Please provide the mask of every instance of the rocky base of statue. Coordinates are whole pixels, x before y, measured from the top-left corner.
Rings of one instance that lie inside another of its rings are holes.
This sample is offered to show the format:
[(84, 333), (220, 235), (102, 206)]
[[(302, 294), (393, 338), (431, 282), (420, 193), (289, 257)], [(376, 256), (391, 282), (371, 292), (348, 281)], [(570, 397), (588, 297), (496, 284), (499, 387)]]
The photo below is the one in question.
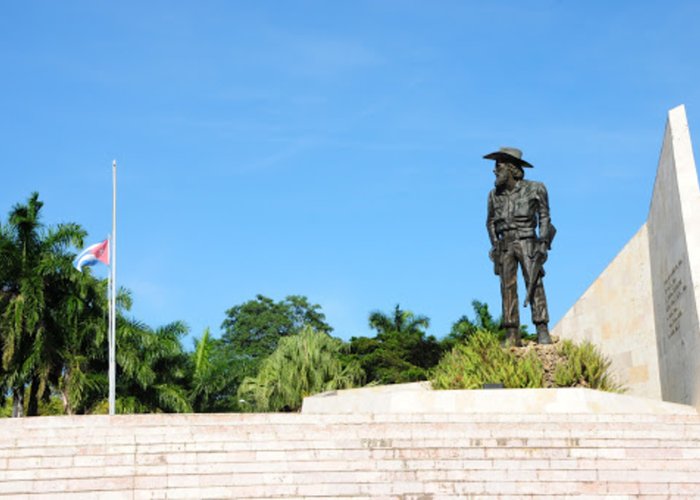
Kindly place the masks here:
[[(599, 349), (592, 345), (580, 345), (552, 336), (549, 344), (543, 344), (533, 340), (523, 340), (521, 346), (510, 345), (505, 347), (507, 351), (516, 356), (520, 362), (525, 362), (534, 355), (542, 365), (543, 375), (541, 388), (552, 388), (575, 387), (588, 388), (614, 392), (625, 392), (625, 386), (620, 383), (616, 374), (610, 370), (610, 360), (600, 353)], [(557, 384), (557, 371), (561, 371), (559, 380)]]
[[(554, 375), (557, 365), (566, 362), (566, 357), (561, 351), (559, 339), (555, 337), (549, 337), (549, 343), (545, 344), (535, 341), (523, 340), (521, 346), (509, 346), (508, 349), (519, 358), (524, 358), (530, 354), (533, 350), (542, 364), (544, 372), (544, 379), (543, 388), (557, 388)], [(578, 387), (588, 387), (588, 385), (581, 383)]]

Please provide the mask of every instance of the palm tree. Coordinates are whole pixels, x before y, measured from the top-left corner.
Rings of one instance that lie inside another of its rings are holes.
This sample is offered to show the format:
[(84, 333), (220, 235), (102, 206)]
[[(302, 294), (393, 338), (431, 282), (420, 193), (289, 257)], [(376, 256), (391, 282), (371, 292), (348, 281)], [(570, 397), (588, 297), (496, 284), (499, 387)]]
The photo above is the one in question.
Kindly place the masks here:
[[(60, 327), (64, 333), (64, 342), (59, 351), (62, 362), (62, 368), (59, 375), (56, 390), (60, 395), (63, 405), (63, 409), (65, 414), (83, 413), (87, 410), (91, 396), (107, 391), (107, 380), (101, 368), (101, 362), (105, 357), (107, 346), (107, 280), (96, 280), (87, 270), (81, 273), (73, 272), (68, 274), (60, 303), (54, 304), (54, 309), (58, 312)], [(118, 296), (118, 305), (122, 302)]]
[(116, 408), (119, 413), (178, 412), (192, 412), (185, 388), (187, 373), (187, 357), (179, 339), (188, 332), (186, 324), (177, 321), (158, 328), (153, 329), (138, 321), (118, 315), (116, 338), (118, 348), (116, 354), (118, 368), (117, 375), (117, 393)]
[[(52, 393), (60, 395), (65, 414), (99, 411), (106, 406), (107, 382), (107, 321), (106, 280), (96, 280), (88, 271), (79, 274), (72, 266), (73, 255), (69, 250), (69, 246), (82, 247), (85, 231), (76, 224), (62, 224), (45, 229), (40, 220), (42, 205), (37, 193), (33, 193), (25, 204), (18, 204), (10, 211), (8, 224), (0, 224), (0, 389), (3, 395), (10, 393), (13, 401), (13, 416), (22, 416), (25, 408), (28, 415), (37, 415), (39, 399), (47, 400)], [(184, 324), (175, 322), (155, 330), (124, 316), (123, 311), (129, 309), (131, 300), (127, 292), (120, 290), (117, 299), (117, 336), (118, 390), (121, 397), (117, 402), (119, 411), (191, 411), (185, 388), (187, 372), (187, 358), (179, 340), (187, 330)]]
[(341, 355), (348, 348), (343, 342), (323, 332), (318, 332), (306, 325), (299, 334), (282, 338), (273, 354), (264, 360), (256, 377), (246, 377), (237, 391), (243, 409), (249, 411), (295, 411), (300, 408), (304, 397), (320, 392), (355, 387), (364, 380), (364, 373), (356, 362), (346, 362)]
[(477, 300), (472, 300), (472, 306), (475, 316), (473, 320), (466, 315), (462, 315), (452, 326), (450, 333), (442, 340), (443, 346), (446, 352), (459, 343), (464, 343), (475, 333), (480, 330), (489, 332), (496, 336), (502, 336), (504, 332), (501, 323), (500, 319), (494, 319), (489, 310), (488, 305)]
[(429, 326), (429, 319), (421, 315), (416, 315), (407, 310), (402, 310), (397, 303), (391, 316), (378, 311), (371, 312), (368, 324), (378, 332), (375, 339), (359, 338), (351, 338), (351, 351), (366, 373), (369, 381), (388, 384), (425, 380), (427, 376), (426, 370), (438, 363), (441, 353), (440, 345), (434, 336), (428, 336), (425, 331)]
[(192, 387), (190, 391), (190, 398), (195, 409), (206, 408), (209, 406), (211, 395), (216, 385), (212, 379), (216, 378), (216, 368), (213, 362), (212, 357), (214, 347), (209, 328), (206, 328), (201, 338), (195, 341), (195, 349), (192, 355)]
[[(184, 323), (176, 322), (154, 329), (141, 322), (126, 315), (133, 302), (128, 290), (120, 289), (117, 296), (116, 367), (116, 413), (181, 412), (193, 411), (187, 396), (186, 384), (188, 375), (187, 356), (179, 340), (189, 331)], [(75, 334), (82, 342), (73, 351), (64, 350), (65, 366), (59, 387), (65, 406), (66, 413), (106, 413), (108, 408), (108, 367), (106, 323), (106, 317), (104, 313), (100, 321), (94, 321), (86, 312), (73, 314), (77, 326), (69, 330), (69, 339)], [(106, 309), (106, 294), (101, 294), (92, 298)], [(102, 289), (106, 292), (106, 283), (101, 282)]]
[(63, 333), (51, 316), (54, 311), (48, 306), (60, 291), (56, 284), (61, 281), (61, 274), (70, 268), (72, 257), (68, 250), (70, 245), (82, 246), (85, 231), (76, 224), (61, 224), (45, 230), (40, 220), (40, 212), (44, 202), (39, 201), (38, 193), (33, 193), (25, 204), (18, 204), (10, 211), (8, 224), (0, 225), (0, 333), (2, 344), (2, 368), (5, 388), (11, 392), (13, 400), (13, 416), (23, 416), (25, 389), (28, 388), (27, 415), (36, 415), (38, 411), (38, 400), (48, 394), (48, 388), (61, 370), (60, 347), (63, 343)]
[[(401, 359), (420, 369), (426, 369), (435, 365), (438, 361), (441, 354), (439, 344), (434, 336), (428, 336), (425, 330), (429, 327), (430, 321), (428, 317), (421, 315), (416, 315), (410, 311), (401, 309), (397, 303), (392, 318), (378, 311), (371, 313), (369, 319), (370, 326), (378, 330), (377, 339), (385, 344), (385, 348), (392, 351)], [(409, 370), (415, 374), (409, 377), (414, 380), (419, 374), (420, 370)], [(420, 373), (420, 379), (424, 375)]]
[[(478, 331), (482, 331), (490, 333), (503, 342), (505, 335), (505, 329), (502, 325), (502, 317), (494, 318), (490, 311), (487, 304), (474, 299), (471, 304), (475, 315), (473, 320), (466, 315), (461, 316), (452, 326), (450, 333), (442, 340), (443, 351), (448, 352), (457, 344), (464, 343), (474, 334)], [(536, 334), (534, 335), (529, 334), (526, 325), (521, 325), (520, 328), (522, 338), (536, 338)]]
[(194, 412), (205, 412), (231, 411), (238, 407), (235, 401), (238, 378), (237, 373), (232, 370), (230, 364), (231, 359), (227, 354), (226, 349), (221, 340), (212, 338), (209, 328), (205, 328), (202, 338), (195, 340), (195, 348), (190, 357), (190, 373), (189, 377), (190, 383), (189, 396)]
[(378, 331), (378, 337), (392, 333), (400, 333), (409, 335), (416, 334), (425, 334), (424, 330), (429, 327), (430, 321), (428, 317), (420, 315), (416, 316), (410, 311), (402, 310), (397, 303), (392, 317), (379, 311), (375, 311), (370, 314), (369, 319), (370, 327)]

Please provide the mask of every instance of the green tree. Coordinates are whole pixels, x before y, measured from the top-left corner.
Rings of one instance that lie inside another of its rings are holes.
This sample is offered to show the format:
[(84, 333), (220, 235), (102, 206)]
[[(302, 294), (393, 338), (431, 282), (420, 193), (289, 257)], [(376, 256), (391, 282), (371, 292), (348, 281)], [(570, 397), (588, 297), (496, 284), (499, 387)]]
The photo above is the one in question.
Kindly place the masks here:
[[(56, 303), (52, 304), (51, 308), (59, 312), (58, 321), (52, 328), (62, 331), (64, 341), (58, 351), (62, 367), (57, 375), (57, 384), (54, 389), (59, 393), (65, 414), (83, 413), (86, 409), (85, 404), (91, 394), (97, 394), (106, 387), (106, 379), (97, 369), (106, 349), (108, 308), (107, 293), (107, 280), (96, 280), (87, 269), (81, 273), (72, 270), (63, 274), (64, 278)], [(123, 294), (117, 301), (121, 304), (124, 299)]]
[(401, 310), (399, 303), (395, 307), (392, 315), (388, 315), (379, 311), (372, 312), (369, 317), (369, 323), (371, 327), (377, 330), (379, 337), (384, 336), (394, 332), (425, 334), (424, 330), (428, 328), (430, 323), (430, 319), (423, 315), (416, 316), (411, 311)]
[[(443, 352), (447, 352), (460, 343), (465, 343), (477, 331), (487, 332), (493, 335), (498, 339), (503, 341), (505, 337), (505, 330), (502, 325), (502, 317), (494, 318), (489, 309), (487, 304), (473, 299), (472, 306), (474, 313), (474, 320), (465, 315), (461, 316), (452, 326), (450, 333), (441, 340), (441, 345)], [(532, 340), (536, 339), (536, 334), (529, 334), (526, 325), (521, 325), (520, 329), (522, 338), (528, 340)]]
[(386, 384), (400, 383), (427, 379), (427, 370), (438, 362), (442, 351), (439, 343), (434, 336), (428, 336), (425, 331), (429, 326), (429, 320), (426, 316), (415, 315), (410, 311), (403, 310), (397, 304), (391, 316), (375, 310), (369, 317), (369, 325), (377, 331), (376, 338), (353, 337), (350, 342), (352, 357), (357, 360), (366, 373), (368, 381)]
[(450, 350), (459, 343), (464, 343), (478, 330), (489, 332), (498, 337), (503, 336), (503, 331), (500, 318), (495, 320), (489, 310), (488, 305), (477, 300), (472, 300), (472, 307), (475, 315), (473, 320), (466, 315), (461, 316), (452, 326), (450, 333), (442, 339), (442, 347), (445, 352)]
[(299, 332), (305, 325), (328, 335), (333, 330), (326, 322), (319, 305), (309, 303), (306, 297), (293, 295), (278, 302), (262, 295), (257, 295), (255, 299), (233, 307), (226, 311), (227, 318), (222, 323), (223, 334), (221, 339), (229, 368), (234, 371), (234, 385), (238, 385), (245, 377), (255, 375), (261, 362), (273, 352), (281, 339)]
[(192, 408), (187, 393), (188, 358), (181, 344), (181, 339), (188, 331), (184, 323), (176, 321), (155, 329), (149, 327), (139, 321), (117, 316), (116, 352), (117, 370), (116, 401), (116, 410), (120, 413), (179, 412), (191, 412)]
[(33, 193), (25, 204), (15, 204), (9, 215), (8, 223), (0, 225), (0, 338), (2, 349), (3, 386), (11, 393), (13, 400), (13, 416), (23, 415), (25, 391), (28, 387), (27, 415), (37, 415), (39, 398), (48, 397), (50, 385), (57, 383), (57, 379), (63, 368), (60, 352), (66, 341), (61, 325), (60, 308), (53, 307), (62, 291), (60, 284), (71, 267), (72, 255), (69, 251), (70, 245), (81, 246), (86, 232), (75, 223), (62, 224), (46, 229), (40, 221), (43, 204), (39, 199), (38, 193)]
[[(3, 402), (7, 393), (12, 397), (12, 416), (64, 413), (106, 412), (108, 387), (107, 374), (107, 281), (94, 278), (88, 269), (81, 273), (73, 268), (71, 247), (82, 247), (85, 233), (77, 224), (61, 224), (46, 229), (41, 222), (42, 203), (34, 192), (25, 204), (14, 205), (7, 222), (0, 225), (0, 392)], [(192, 411), (187, 396), (187, 357), (179, 340), (187, 330), (184, 324), (176, 322), (154, 330), (124, 315), (132, 303), (127, 292), (120, 290), (117, 300), (117, 411)]]
[(194, 412), (210, 412), (233, 411), (238, 408), (237, 399), (235, 395), (237, 388), (235, 373), (229, 365), (224, 347), (221, 339), (213, 339), (207, 327), (200, 339), (195, 340), (195, 349), (190, 355), (190, 382), (189, 397)]
[(320, 392), (353, 387), (362, 383), (364, 374), (356, 362), (346, 360), (342, 355), (348, 346), (324, 332), (315, 331), (306, 325), (299, 334), (282, 338), (273, 354), (264, 360), (256, 377), (246, 377), (237, 392), (243, 409), (250, 411), (297, 411), (301, 406), (304, 397)]
[[(128, 291), (121, 288), (117, 296), (116, 341), (116, 413), (183, 412), (191, 412), (192, 408), (188, 396), (189, 376), (188, 355), (182, 347), (181, 340), (188, 330), (184, 323), (176, 321), (155, 329), (127, 315), (133, 302)], [(108, 343), (106, 331), (107, 319), (104, 315), (100, 326), (94, 329), (94, 347), (90, 344), (87, 349), (78, 350), (66, 359), (75, 359), (80, 369), (75, 371), (85, 380), (79, 380), (80, 384), (71, 391), (66, 391), (73, 413), (106, 413), (108, 408)], [(71, 383), (75, 385), (75, 373), (71, 377)], [(73, 395), (78, 390), (78, 396)]]

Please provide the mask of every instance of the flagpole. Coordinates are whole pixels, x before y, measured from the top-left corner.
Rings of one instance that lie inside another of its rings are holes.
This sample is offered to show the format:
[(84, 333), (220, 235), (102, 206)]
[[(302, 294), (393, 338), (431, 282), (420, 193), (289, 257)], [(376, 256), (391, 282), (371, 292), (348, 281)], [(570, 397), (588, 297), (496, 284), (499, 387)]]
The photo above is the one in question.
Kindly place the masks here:
[[(112, 360), (111, 354), (112, 336), (112, 285), (111, 287), (112, 279), (112, 273), (111, 260), (110, 262), (108, 276), (108, 287), (107, 291), (108, 305), (108, 365), (109, 369), (108, 373), (109, 393), (108, 391), (109, 410), (109, 414), (112, 415), (111, 396), (111, 382)], [(111, 255), (112, 251), (111, 246), (112, 236), (110, 232), (107, 237), (108, 245), (108, 255)]]
[(112, 216), (112, 227), (110, 264), (110, 300), (109, 354), (109, 415), (115, 415), (115, 406), (116, 392), (115, 388), (116, 382), (116, 369), (115, 354), (116, 332), (116, 171), (117, 167), (116, 160), (113, 160), (112, 169), (113, 191)]

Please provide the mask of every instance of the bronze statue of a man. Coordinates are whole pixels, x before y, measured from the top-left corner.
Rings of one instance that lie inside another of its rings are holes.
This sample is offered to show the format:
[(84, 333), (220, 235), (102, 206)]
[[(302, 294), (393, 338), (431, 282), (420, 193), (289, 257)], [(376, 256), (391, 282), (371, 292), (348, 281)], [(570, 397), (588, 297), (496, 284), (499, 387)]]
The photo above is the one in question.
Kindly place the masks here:
[(522, 159), (522, 152), (515, 148), (503, 147), (499, 151), (485, 155), (484, 158), (495, 160), (495, 187), (488, 195), (487, 228), (492, 247), (490, 257), (494, 264), (495, 274), (500, 275), (503, 325), (506, 329), (506, 341), (520, 346), (520, 328), (517, 277), (518, 266), (520, 266), (526, 286), (525, 306), (531, 305), (532, 320), (537, 330), (538, 344), (551, 344), (548, 328), (549, 321), (546, 298), (542, 280), (544, 273), (543, 265), (547, 258), (556, 230), (551, 223), (547, 191), (542, 183), (524, 180), (524, 167), (533, 168), (531, 164)]

